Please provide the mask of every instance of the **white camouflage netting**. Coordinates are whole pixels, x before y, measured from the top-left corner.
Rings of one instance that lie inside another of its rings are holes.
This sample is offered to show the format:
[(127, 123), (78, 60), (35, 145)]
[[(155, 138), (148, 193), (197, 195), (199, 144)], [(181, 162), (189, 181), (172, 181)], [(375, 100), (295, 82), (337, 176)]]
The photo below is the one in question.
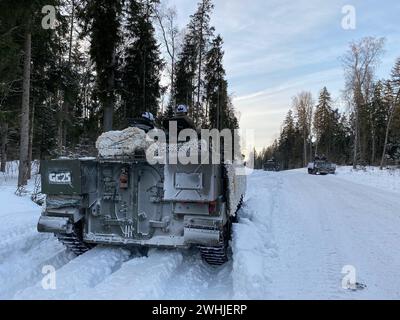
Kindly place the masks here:
[(166, 155), (170, 151), (177, 152), (182, 155), (186, 154), (191, 149), (199, 148), (199, 150), (203, 150), (205, 147), (205, 142), (202, 140), (185, 142), (176, 144), (167, 144), (164, 142), (155, 142), (153, 138), (146, 134), (146, 132), (141, 129), (134, 127), (130, 127), (121, 131), (110, 131), (102, 134), (96, 141), (96, 147), (100, 156), (105, 158), (109, 157), (128, 156), (134, 155), (136, 151), (148, 151), (150, 157), (155, 157), (154, 154), (159, 154), (160, 160), (162, 159), (162, 155)]
[(96, 143), (96, 147), (101, 157), (109, 157), (122, 156), (133, 155), (135, 151), (142, 150), (146, 150), (151, 143), (154, 142), (147, 138), (146, 132), (141, 129), (134, 127), (130, 127), (120, 131), (111, 131), (104, 133), (97, 139)]

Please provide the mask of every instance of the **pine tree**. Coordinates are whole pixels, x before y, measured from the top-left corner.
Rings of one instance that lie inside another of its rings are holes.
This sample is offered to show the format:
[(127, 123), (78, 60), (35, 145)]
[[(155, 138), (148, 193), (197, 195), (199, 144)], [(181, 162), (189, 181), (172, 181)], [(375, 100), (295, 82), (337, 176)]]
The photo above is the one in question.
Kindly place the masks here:
[(87, 0), (77, 8), (79, 17), (83, 24), (83, 31), (81, 36), (90, 35), (90, 55), (92, 60), (95, 64), (96, 74), (96, 85), (97, 95), (100, 101), (103, 110), (103, 131), (108, 131), (112, 130), (115, 99), (117, 64), (116, 51), (121, 39), (120, 33), (122, 0)]
[[(64, 56), (65, 54), (63, 51), (66, 51), (66, 55), (66, 59), (62, 61), (60, 68), (63, 69), (62, 75), (64, 75), (63, 80), (63, 101), (59, 109), (58, 118), (58, 148), (61, 149), (67, 146), (67, 140), (71, 140), (71, 136), (67, 138), (68, 132), (71, 128), (74, 121), (73, 116), (73, 108), (77, 99), (79, 84), (78, 82), (79, 76), (73, 63), (74, 62), (74, 32), (76, 17), (76, 7), (75, 0), (72, 0), (68, 6), (69, 8), (68, 26), (66, 20), (64, 24), (67, 28), (60, 37), (65, 43), (59, 53), (59, 55)], [(67, 3), (63, 6), (67, 7)]]
[(20, 124), (20, 141), (19, 164), (18, 187), (22, 187), (26, 185), (29, 174), (29, 126), (30, 100), (31, 54), (32, 35), (31, 26), (31, 18), (27, 18), (24, 33), (24, 59), (22, 91), (22, 102)]
[[(32, 132), (30, 146), (30, 157), (33, 158), (35, 154), (41, 156), (49, 156), (57, 147), (60, 149), (66, 145), (66, 132), (68, 124), (74, 120), (69, 117), (69, 112), (70, 106), (66, 107), (66, 105), (73, 105), (72, 96), (71, 96), (73, 88), (79, 85), (73, 81), (72, 66), (68, 62), (68, 51), (69, 47), (67, 35), (69, 32), (69, 18), (60, 14), (59, 10), (56, 10), (57, 26), (55, 29), (45, 29), (41, 28), (40, 19), (34, 24), (39, 27), (34, 29), (32, 51), (32, 107), (31, 128)], [(53, 2), (54, 5), (60, 4), (67, 5), (66, 3), (57, 2)]]
[(391, 72), (391, 80), (392, 84), (395, 89), (395, 90), (397, 93), (400, 89), (400, 57), (398, 58), (397, 58), (394, 66)]
[(385, 129), (387, 114), (387, 107), (385, 104), (383, 94), (384, 88), (383, 81), (379, 81), (374, 84), (373, 91), (373, 95), (371, 101), (366, 109), (369, 115), (369, 126), (371, 133), (371, 142), (370, 140), (371, 148), (371, 159), (370, 161), (372, 165), (376, 162), (375, 160), (378, 155), (378, 151), (380, 152), (383, 147), (383, 141), (385, 133)]
[(181, 51), (178, 56), (178, 60), (176, 66), (176, 79), (174, 84), (175, 86), (174, 93), (175, 91), (175, 100), (177, 105), (184, 104), (188, 106), (190, 111), (191, 116), (193, 114), (194, 102), (194, 96), (193, 96), (195, 87), (194, 85), (196, 70), (196, 52), (194, 40), (189, 34), (185, 35), (183, 47)]
[(13, 128), (18, 126), (15, 115), (20, 109), (20, 98), (19, 93), (21, 90), (21, 82), (17, 80), (20, 76), (22, 72), (20, 63), (22, 47), (20, 31), (20, 13), (23, 8), (16, 8), (19, 10), (13, 15), (8, 14), (8, 8), (14, 4), (9, 1), (1, 1), (0, 4), (0, 138), (0, 142), (1, 162), (0, 171), (5, 171), (9, 152), (9, 135)]
[(392, 158), (398, 165), (400, 162), (400, 56), (396, 61), (394, 68), (392, 69), (391, 78), (392, 83), (396, 93), (395, 103), (395, 107), (391, 129), (391, 138), (393, 142), (393, 146), (391, 154), (392, 154)]
[[(6, 38), (9, 44), (15, 44), (14, 48), (22, 53), (22, 65), (20, 74), (14, 74), (14, 76), (22, 78), (22, 82), (17, 85), (22, 91), (22, 95), (18, 97), (20, 100), (19, 139), (19, 163), (18, 188), (21, 188), (27, 184), (29, 165), (29, 155), (30, 113), (30, 97), (31, 75), (31, 58), (33, 21), (36, 13), (37, 3), (18, 3), (7, 1), (3, 1), (2, 15), (6, 13), (8, 8), (14, 8), (15, 17), (11, 17), (5, 16), (0, 20), (6, 29)], [(5, 91), (6, 99), (8, 92), (12, 86), (7, 89), (7, 83)], [(2, 62), (0, 65), (4, 65)]]
[(214, 27), (210, 26), (211, 12), (213, 8), (212, 0), (201, 0), (198, 4), (196, 13), (191, 16), (191, 20), (188, 25), (182, 50), (178, 58), (176, 69), (176, 78), (175, 91), (177, 104), (183, 103), (188, 105), (195, 124), (200, 124), (205, 122), (204, 118), (206, 114), (203, 104), (204, 96), (204, 75), (205, 59), (212, 36), (214, 32)]
[(295, 144), (295, 138), (296, 132), (293, 114), (292, 110), (289, 110), (284, 122), (281, 132), (279, 142), (279, 151), (281, 154), (281, 161), (284, 169), (289, 169), (293, 167), (293, 156)]
[(125, 27), (126, 31), (125, 38), (125, 42), (129, 44), (124, 48), (125, 52), (123, 61), (121, 93), (124, 115), (129, 118), (136, 117), (145, 111), (149, 111), (156, 115), (158, 111), (158, 102), (161, 94), (160, 77), (163, 66), (163, 62), (160, 57), (159, 46), (155, 38), (155, 31), (151, 20), (154, 8), (155, 1), (140, 1), (131, 0), (127, 3), (126, 18), (127, 23)]
[(318, 104), (317, 104), (314, 116), (314, 128), (316, 135), (316, 153), (320, 154), (324, 154), (330, 158), (333, 139), (333, 124), (334, 118), (333, 111), (331, 106), (332, 102), (330, 94), (325, 86), (320, 93)]
[(331, 127), (332, 133), (331, 150), (329, 155), (329, 159), (334, 162), (343, 164), (344, 163), (348, 163), (350, 159), (350, 144), (351, 138), (350, 133), (351, 131), (349, 122), (345, 114), (341, 114), (338, 109), (332, 110)]
[(222, 62), (224, 53), (222, 49), (223, 40), (219, 34), (215, 39), (213, 39), (211, 47), (206, 56), (205, 73), (205, 94), (209, 118), (210, 127), (221, 129), (227, 127), (226, 119), (227, 117), (227, 82), (225, 79), (225, 71)]
[(393, 120), (396, 116), (396, 112), (399, 108), (400, 102), (400, 57), (396, 61), (391, 74), (391, 80), (386, 82), (385, 89), (385, 101), (388, 106), (388, 117), (387, 121), (385, 137), (383, 150), (380, 167), (382, 170), (384, 164), (390, 132)]

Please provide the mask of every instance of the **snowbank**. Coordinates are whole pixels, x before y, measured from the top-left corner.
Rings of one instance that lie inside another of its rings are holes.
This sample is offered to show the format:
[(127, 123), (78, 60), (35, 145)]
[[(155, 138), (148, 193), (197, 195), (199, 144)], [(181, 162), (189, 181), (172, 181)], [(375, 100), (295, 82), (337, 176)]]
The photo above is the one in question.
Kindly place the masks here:
[(270, 280), (270, 265), (276, 255), (276, 249), (274, 239), (272, 233), (272, 218), (277, 209), (275, 201), (275, 195), (278, 191), (280, 182), (279, 173), (266, 173), (262, 171), (255, 171), (248, 179), (249, 186), (245, 199), (244, 207), (240, 210), (240, 219), (238, 224), (234, 224), (232, 245), (233, 255), (233, 271), (232, 271), (234, 299), (264, 299), (268, 296)]
[(374, 187), (388, 191), (396, 192), (400, 192), (400, 169), (387, 169), (381, 170), (377, 167), (366, 167), (365, 170), (355, 170), (349, 166), (343, 166), (337, 168), (336, 177), (342, 179), (365, 185)]

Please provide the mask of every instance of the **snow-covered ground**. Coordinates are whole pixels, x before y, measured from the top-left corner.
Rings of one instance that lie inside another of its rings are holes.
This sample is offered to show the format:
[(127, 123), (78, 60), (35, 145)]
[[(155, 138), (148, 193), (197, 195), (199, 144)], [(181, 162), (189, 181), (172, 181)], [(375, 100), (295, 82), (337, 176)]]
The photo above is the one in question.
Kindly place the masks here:
[[(398, 272), (400, 265), (399, 247), (400, 243), (400, 189), (395, 192), (384, 187), (383, 179), (390, 186), (398, 185), (398, 173), (388, 174), (375, 170), (364, 173), (356, 173), (347, 168), (341, 168), (335, 176), (318, 176), (308, 175), (304, 169), (277, 173), (255, 172), (250, 178), (247, 198), (243, 209), (241, 223), (235, 227), (234, 242), (234, 262), (233, 273), (235, 297), (244, 298), (293, 299), (400, 299), (400, 278)], [(362, 290), (352, 291), (342, 289), (342, 281), (348, 270), (354, 271), (357, 282), (366, 287)]]
[[(57, 241), (54, 237), (48, 234), (39, 234), (35, 228), (41, 212), (41, 208), (31, 201), (29, 195), (21, 196), (15, 195), (17, 180), (17, 165), (14, 161), (13, 163), (8, 163), (6, 173), (0, 173), (0, 283), (0, 299), (9, 299), (19, 290), (34, 284), (44, 277), (41, 272), (44, 265), (52, 265), (56, 268), (66, 263), (76, 257), (71, 253), (67, 252), (62, 244)], [(26, 189), (32, 192), (34, 180), (33, 178)]]
[(353, 168), (348, 166), (337, 167), (337, 172), (336, 174), (338, 178), (345, 179), (349, 181), (366, 185), (374, 187), (388, 191), (400, 192), (400, 169), (389, 169), (381, 170), (377, 167), (368, 167), (364, 170), (353, 170)]
[[(240, 213), (240, 222), (234, 226), (231, 261), (220, 267), (211, 267), (204, 263), (196, 250), (183, 251), (151, 249), (146, 258), (137, 253), (114, 247), (97, 247), (79, 257), (70, 253), (51, 235), (37, 233), (36, 225), (41, 209), (31, 201), (29, 195), (19, 197), (15, 195), (16, 172), (15, 167), (5, 175), (0, 174), (0, 299), (363, 299), (400, 299), (400, 278), (397, 273), (400, 268), (400, 193), (400, 172), (372, 170), (354, 172), (348, 167), (339, 168), (335, 176), (309, 176), (304, 169), (276, 173), (256, 171), (248, 178), (248, 190), (243, 208)], [(355, 270), (357, 282), (365, 286), (362, 290), (351, 291), (342, 288), (343, 266)], [(52, 265), (56, 270), (56, 290), (44, 290), (41, 284), (43, 278), (42, 267), (46, 265)], [(34, 188), (30, 183), (28, 190)]]

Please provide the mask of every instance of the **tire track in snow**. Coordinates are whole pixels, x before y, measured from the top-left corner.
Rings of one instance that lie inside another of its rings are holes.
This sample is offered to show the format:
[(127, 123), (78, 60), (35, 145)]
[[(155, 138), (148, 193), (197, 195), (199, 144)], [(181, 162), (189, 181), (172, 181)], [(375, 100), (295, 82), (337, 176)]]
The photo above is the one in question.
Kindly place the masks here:
[[(6, 260), (2, 260), (0, 264), (0, 299), (11, 299), (16, 292), (34, 284), (43, 277), (42, 271), (42, 267), (46, 265), (52, 265), (57, 269), (68, 262), (76, 256), (66, 251), (65, 247), (52, 235), (41, 235), (36, 237), (30, 242), (23, 244), (19, 242), (8, 248), (11, 250), (7, 256)], [(29, 239), (25, 238), (24, 241)]]
[(52, 235), (48, 234), (40, 234), (37, 230), (37, 223), (42, 209), (31, 201), (28, 197), (19, 197), (14, 194), (14, 187), (7, 186), (1, 188), (0, 199), (3, 204), (3, 208), (0, 213), (0, 218), (2, 222), (0, 226), (0, 295), (0, 299), (11, 299), (14, 295), (18, 291), (34, 284), (43, 277), (42, 271), (42, 267), (49, 264), (53, 265), (56, 269), (65, 264), (76, 256), (71, 253), (67, 252), (65, 247)]
[(169, 280), (167, 285), (168, 291), (166, 295), (160, 299), (185, 300), (199, 300), (205, 299), (210, 300), (231, 299), (233, 294), (232, 273), (232, 259), (230, 256), (228, 262), (221, 266), (211, 266), (202, 260), (198, 249), (194, 248), (190, 250), (182, 251), (183, 257), (183, 261), (176, 271)]
[[(326, 220), (327, 213), (333, 206), (327, 205), (328, 194), (324, 194), (321, 188), (317, 188), (313, 183), (324, 176), (311, 176), (304, 172), (291, 171), (283, 173), (284, 179), (283, 191), (277, 196), (280, 204), (280, 212), (274, 221), (276, 227), (275, 232), (278, 245), (278, 258), (274, 262), (274, 266), (271, 270), (271, 276), (273, 280), (269, 297), (273, 299), (319, 299), (319, 294), (333, 298), (340, 289), (340, 268), (336, 272), (333, 263), (336, 251), (335, 243), (328, 235), (329, 225)], [(321, 192), (325, 197), (318, 197)]]
[[(364, 299), (398, 298), (399, 294), (398, 270), (400, 265), (400, 260), (395, 250), (400, 239), (399, 227), (400, 221), (397, 209), (400, 204), (398, 195), (353, 183), (341, 181), (334, 176), (310, 176), (303, 170), (281, 172), (284, 183), (281, 191), (277, 198), (280, 210), (274, 217), (273, 224), (275, 240), (278, 246), (278, 255), (268, 277), (273, 281), (268, 285), (270, 292), (262, 298), (283, 299)], [(353, 265), (356, 269), (358, 282), (368, 285), (364, 290), (352, 291), (342, 289), (341, 282), (344, 276), (341, 272), (344, 265)]]
[[(354, 292), (342, 290), (336, 295), (340, 298), (346, 297), (365, 298), (372, 297), (376, 298), (387, 297), (398, 299), (399, 295), (399, 288), (397, 275), (400, 264), (400, 259), (392, 250), (400, 240), (399, 223), (400, 217), (398, 213), (400, 202), (398, 194), (390, 191), (383, 192), (377, 188), (339, 179), (335, 176), (330, 179), (329, 184), (332, 189), (341, 190), (342, 192), (328, 195), (332, 202), (336, 201), (346, 208), (339, 211), (327, 212), (326, 219), (330, 225), (341, 225), (338, 229), (328, 228), (332, 238), (341, 241), (335, 241), (336, 253), (335, 257), (336, 274), (338, 274), (344, 265), (354, 265), (357, 273), (357, 282), (367, 285), (365, 290)], [(324, 189), (323, 181), (319, 181), (319, 185)], [(337, 286), (340, 287), (339, 280)]]
[(32, 221), (25, 221), (20, 225), (14, 226), (8, 223), (6, 224), (7, 228), (0, 229), (1, 238), (0, 241), (0, 264), (8, 258), (13, 252), (19, 251), (25, 252), (32, 248), (37, 244), (50, 238), (46, 235), (38, 233), (36, 226), (37, 220), (36, 216), (34, 219), (28, 219)]
[(167, 291), (168, 289), (166, 285), (171, 276), (182, 262), (182, 255), (179, 251), (151, 249), (146, 257), (135, 258), (125, 262), (119, 270), (108, 277), (102, 282), (95, 286), (88, 287), (84, 290), (75, 293), (71, 298), (76, 299), (113, 299), (117, 300), (122, 299), (140, 300), (147, 299), (160, 299), (169, 297)]
[(37, 223), (40, 217), (41, 207), (38, 206), (25, 197), (19, 197), (13, 194), (10, 196), (14, 199), (6, 199), (5, 194), (1, 194), (0, 200), (5, 201), (9, 200), (14, 204), (14, 200), (18, 200), (11, 210), (7, 210), (7, 205), (4, 211), (0, 213), (0, 218), (2, 222), (0, 226), (0, 232), (1, 236), (0, 241), (0, 264), (7, 260), (9, 256), (18, 251), (24, 253), (38, 245), (43, 241), (49, 238), (37, 232)]
[(74, 259), (56, 271), (56, 290), (46, 290), (42, 288), (41, 281), (38, 281), (34, 286), (27, 288), (15, 295), (14, 299), (70, 299), (72, 295), (89, 288), (94, 287), (121, 267), (122, 263), (128, 259), (130, 254), (129, 251), (118, 248), (112, 248), (99, 246)]
[(4, 174), (0, 179), (0, 201), (2, 204), (0, 211), (0, 220), (1, 218), (0, 230), (0, 299), (10, 299), (14, 296), (16, 292), (34, 284), (43, 277), (42, 268), (45, 265), (53, 265), (56, 269), (67, 263), (76, 256), (71, 253), (67, 252), (65, 247), (52, 235), (38, 233), (36, 226), (42, 210), (40, 206), (32, 202), (28, 195), (20, 196), (15, 195), (16, 179), (8, 179)]

